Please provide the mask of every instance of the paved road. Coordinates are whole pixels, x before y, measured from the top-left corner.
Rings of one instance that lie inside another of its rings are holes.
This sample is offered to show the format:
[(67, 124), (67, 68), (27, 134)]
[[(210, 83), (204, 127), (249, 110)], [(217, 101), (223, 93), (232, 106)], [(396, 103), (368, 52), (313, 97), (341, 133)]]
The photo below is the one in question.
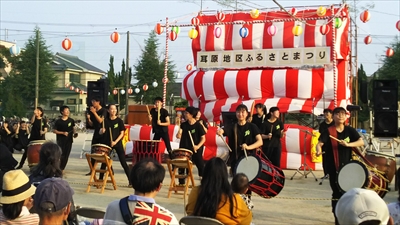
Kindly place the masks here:
[[(255, 206), (253, 210), (253, 222), (256, 224), (334, 224), (329, 198), (331, 194), (329, 183), (325, 181), (322, 185), (315, 181), (311, 174), (306, 178), (302, 177), (298, 173), (292, 181), (290, 177), (294, 174), (295, 170), (283, 170), (287, 178), (283, 189), (277, 197), (272, 199), (265, 199), (258, 196), (253, 196), (253, 202)], [(78, 138), (74, 141), (72, 152), (65, 173), (65, 178), (71, 185), (75, 191), (74, 200), (77, 205), (97, 208), (105, 210), (106, 206), (112, 201), (126, 196), (133, 193), (133, 189), (127, 187), (128, 181), (127, 181), (122, 168), (116, 160), (114, 166), (116, 181), (118, 186), (117, 190), (113, 190), (111, 186), (107, 186), (103, 194), (100, 194), (100, 190), (92, 187), (90, 193), (86, 193), (87, 183), (90, 177), (84, 176), (89, 170), (86, 159), (80, 159), (80, 154), (85, 138), (85, 134), (80, 133)], [(172, 211), (178, 219), (184, 216), (184, 200), (182, 194), (172, 194), (170, 198), (167, 198), (168, 187), (170, 182), (168, 171), (164, 181), (164, 186), (156, 198), (156, 202)], [(391, 191), (385, 197), (385, 202), (391, 202), (396, 201), (397, 196), (397, 192)], [(55, 134), (47, 134), (47, 140), (55, 140)], [(322, 177), (322, 171), (315, 171), (316, 178)], [(29, 174), (29, 169), (25, 165), (24, 171)], [(21, 154), (15, 154), (15, 158), (20, 159)], [(86, 149), (89, 149), (90, 142), (87, 142)], [(198, 176), (196, 176), (195, 182), (199, 183)], [(391, 184), (392, 190), (395, 190)], [(197, 175), (197, 171), (193, 172)]]

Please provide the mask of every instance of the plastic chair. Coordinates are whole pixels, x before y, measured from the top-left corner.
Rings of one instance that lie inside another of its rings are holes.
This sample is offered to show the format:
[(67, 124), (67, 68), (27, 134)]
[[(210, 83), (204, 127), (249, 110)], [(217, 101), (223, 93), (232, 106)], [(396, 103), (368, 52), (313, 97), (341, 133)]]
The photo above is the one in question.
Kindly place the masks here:
[(179, 222), (180, 225), (205, 225), (203, 224), (212, 225), (222, 225), (224, 224), (215, 219), (206, 217), (194, 216), (184, 216), (186, 217), (182, 217)]

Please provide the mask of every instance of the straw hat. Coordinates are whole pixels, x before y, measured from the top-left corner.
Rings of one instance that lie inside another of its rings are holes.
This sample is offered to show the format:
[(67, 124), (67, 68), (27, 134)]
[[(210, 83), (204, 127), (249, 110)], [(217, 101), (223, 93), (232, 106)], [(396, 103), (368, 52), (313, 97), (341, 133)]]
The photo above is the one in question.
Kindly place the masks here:
[(3, 181), (2, 194), (0, 198), (0, 203), (5, 204), (11, 204), (20, 202), (34, 195), (36, 188), (30, 183), (29, 179), (26, 175), (22, 170), (12, 170), (4, 174)]

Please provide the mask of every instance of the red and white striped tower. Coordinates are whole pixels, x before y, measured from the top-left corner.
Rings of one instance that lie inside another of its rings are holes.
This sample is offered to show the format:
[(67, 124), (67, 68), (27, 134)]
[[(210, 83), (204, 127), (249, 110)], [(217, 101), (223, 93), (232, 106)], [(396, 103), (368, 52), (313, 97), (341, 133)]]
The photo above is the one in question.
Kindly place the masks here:
[(335, 20), (334, 13), (334, 8), (335, 7), (331, 6), (332, 20), (331, 18), (332, 28), (332, 47), (333, 67), (333, 75), (334, 83), (333, 81), (334, 89), (334, 106), (336, 109), (337, 105), (337, 65), (337, 61), (336, 63), (337, 57), (335, 48), (336, 46), (336, 40), (335, 42), (336, 34)]
[[(166, 17), (165, 29), (166, 37), (166, 44), (165, 57), (164, 61), (165, 59), (164, 75), (164, 79), (162, 80), (166, 80), (169, 78), (167, 77), (168, 71), (168, 46), (169, 34), (169, 30), (168, 17)], [(163, 108), (165, 108), (166, 98), (166, 90), (167, 82), (163, 82)]]

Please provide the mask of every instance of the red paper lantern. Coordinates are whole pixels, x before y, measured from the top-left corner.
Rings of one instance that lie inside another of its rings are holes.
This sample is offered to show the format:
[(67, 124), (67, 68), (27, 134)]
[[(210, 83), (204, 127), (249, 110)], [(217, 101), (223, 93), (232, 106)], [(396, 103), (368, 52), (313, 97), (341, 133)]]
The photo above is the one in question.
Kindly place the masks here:
[(69, 38), (65, 38), (62, 42), (62, 48), (66, 50), (66, 51), (70, 50), (72, 46), (72, 42)]
[(400, 19), (396, 24), (396, 28), (397, 28), (399, 32), (400, 30)]
[(169, 34), (169, 38), (171, 41), (175, 41), (176, 40), (178, 35), (177, 34), (175, 31), (171, 31)]
[(118, 94), (118, 90), (116, 89), (114, 89), (113, 92), (114, 95), (117, 95)]
[(225, 14), (221, 11), (217, 13), (216, 16), (217, 20), (220, 22), (224, 20), (225, 18)]
[(294, 16), (296, 16), (297, 13), (297, 9), (293, 7), (289, 12)]
[(132, 94), (133, 93), (133, 89), (131, 88), (128, 89), (128, 94)]
[(146, 84), (143, 85), (143, 90), (146, 91), (148, 90), (148, 85)]
[(364, 39), (364, 43), (367, 45), (371, 43), (372, 41), (372, 39), (370, 35), (366, 36)]
[(79, 87), (78, 89), (77, 87), (75, 90), (76, 93), (79, 93), (80, 91)]
[(386, 52), (386, 56), (388, 57), (392, 57), (394, 54), (394, 50), (392, 48), (388, 48)]
[(80, 94), (84, 94), (84, 91), (82, 90), (81, 89)]
[(69, 87), (70, 90), (74, 90), (74, 87), (72, 86)]
[(186, 67), (187, 71), (191, 71), (192, 69), (192, 65), (190, 64), (189, 63)]
[(162, 82), (165, 84), (169, 82), (167, 81), (169, 81), (167, 77), (164, 77), (162, 80)]
[(113, 43), (117, 43), (120, 39), (120, 34), (116, 31), (114, 31), (110, 36), (110, 38)]
[(366, 10), (360, 14), (360, 20), (365, 23), (369, 21), (370, 19), (370, 14), (368, 10)]
[(191, 24), (194, 26), (198, 26), (200, 23), (200, 21), (198, 17), (193, 17), (191, 20)]
[(320, 33), (323, 35), (327, 35), (325, 34), (329, 33), (330, 29), (330, 26), (329, 26), (325, 24), (324, 26), (323, 24), (320, 28)]
[(162, 34), (164, 29), (161, 25), (162, 24), (158, 23), (155, 25), (154, 31), (159, 35)]

